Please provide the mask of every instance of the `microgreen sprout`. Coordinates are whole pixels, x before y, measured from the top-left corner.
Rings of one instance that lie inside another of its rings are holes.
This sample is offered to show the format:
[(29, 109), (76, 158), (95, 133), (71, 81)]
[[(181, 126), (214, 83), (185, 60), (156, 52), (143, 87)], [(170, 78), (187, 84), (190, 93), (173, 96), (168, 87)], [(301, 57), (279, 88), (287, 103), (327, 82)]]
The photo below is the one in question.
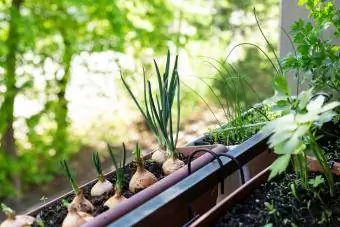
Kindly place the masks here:
[(265, 208), (267, 211), (269, 215), (273, 216), (275, 223), (275, 224), (277, 227), (279, 223), (278, 219), (279, 220), (280, 215), (276, 208), (275, 209), (274, 203), (272, 200), (271, 203), (265, 202), (264, 203)]
[(40, 199), (41, 202), (46, 203), (46, 201), (49, 199), (45, 196), (42, 196)]
[(315, 135), (317, 130), (325, 123), (332, 120), (337, 114), (333, 109), (339, 106), (340, 102), (334, 102), (326, 103), (326, 97), (321, 95), (314, 97), (312, 88), (302, 92), (296, 97), (291, 96), (286, 77), (276, 77), (273, 84), (276, 91), (276, 97), (272, 98), (275, 102), (275, 106), (285, 115), (268, 123), (262, 130), (263, 133), (271, 134), (269, 141), (270, 148), (274, 148), (274, 152), (279, 155), (277, 159), (271, 166), (271, 170), (270, 179), (286, 170), (291, 159), (293, 163), (294, 169), (300, 178), (303, 186), (307, 189), (310, 185), (308, 183), (308, 172), (307, 153), (311, 151), (323, 169), (332, 197), (334, 194), (334, 185), (333, 176), (328, 165), (324, 152), (317, 143), (317, 139)]

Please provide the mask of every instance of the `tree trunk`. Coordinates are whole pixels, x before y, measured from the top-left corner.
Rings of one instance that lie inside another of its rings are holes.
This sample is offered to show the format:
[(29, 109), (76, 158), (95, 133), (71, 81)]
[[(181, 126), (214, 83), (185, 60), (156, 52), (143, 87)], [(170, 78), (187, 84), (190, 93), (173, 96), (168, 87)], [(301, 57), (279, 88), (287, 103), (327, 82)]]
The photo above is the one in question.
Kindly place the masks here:
[(64, 50), (62, 62), (64, 66), (64, 73), (63, 77), (59, 80), (57, 80), (57, 85), (59, 90), (57, 94), (58, 99), (55, 111), (55, 118), (57, 126), (54, 142), (54, 147), (58, 156), (64, 157), (65, 151), (68, 146), (68, 132), (67, 132), (69, 124), (68, 117), (68, 101), (65, 96), (68, 83), (70, 78), (71, 72), (70, 72), (72, 56), (73, 54), (71, 42), (67, 38), (66, 34), (62, 31), (62, 33), (64, 44)]
[[(6, 41), (6, 45), (8, 50), (6, 58), (5, 71), (4, 83), (6, 90), (4, 97), (4, 101), (0, 109), (1, 131), (1, 150), (10, 156), (14, 158), (17, 156), (17, 152), (15, 144), (14, 131), (13, 127), (14, 117), (14, 103), (18, 90), (16, 87), (16, 77), (15, 73), (16, 69), (16, 56), (18, 49), (18, 45), (20, 37), (18, 33), (18, 20), (20, 17), (20, 7), (23, 1), (24, 0), (13, 0), (10, 10), (9, 32), (8, 37)], [(20, 193), (20, 178), (17, 174), (13, 180), (18, 193)]]

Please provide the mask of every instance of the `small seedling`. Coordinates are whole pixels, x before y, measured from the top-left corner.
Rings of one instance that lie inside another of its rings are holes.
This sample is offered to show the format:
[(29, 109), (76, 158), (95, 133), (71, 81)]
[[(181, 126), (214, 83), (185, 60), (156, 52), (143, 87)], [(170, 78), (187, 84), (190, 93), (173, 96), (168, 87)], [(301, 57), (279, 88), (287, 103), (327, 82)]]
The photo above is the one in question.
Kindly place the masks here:
[(266, 209), (269, 215), (273, 216), (275, 221), (276, 225), (278, 225), (279, 216), (280, 216), (277, 210), (275, 208), (273, 200), (271, 203), (265, 202), (264, 203)]
[(40, 201), (43, 203), (47, 203), (45, 202), (49, 199), (45, 196), (42, 196), (40, 199)]
[(293, 196), (298, 200), (298, 196), (296, 191), (296, 187), (295, 183), (291, 183), (290, 185), (291, 191)]
[(320, 175), (316, 176), (315, 178), (311, 179), (310, 179), (308, 183), (314, 188), (317, 188), (325, 182), (323, 177)]

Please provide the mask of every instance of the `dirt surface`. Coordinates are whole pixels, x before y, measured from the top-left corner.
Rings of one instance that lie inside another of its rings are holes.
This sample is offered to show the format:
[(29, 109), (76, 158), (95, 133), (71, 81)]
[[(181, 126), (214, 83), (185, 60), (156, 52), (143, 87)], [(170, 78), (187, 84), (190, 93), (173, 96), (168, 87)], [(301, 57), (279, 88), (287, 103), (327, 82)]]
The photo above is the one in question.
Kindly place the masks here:
[[(340, 212), (340, 187), (337, 183), (336, 190), (335, 198), (330, 197), (329, 191), (325, 184), (320, 188), (316, 190), (318, 194), (314, 191), (310, 190), (306, 190), (299, 186), (296, 189), (297, 193), (297, 197), (293, 196), (290, 186), (291, 182), (297, 180), (295, 174), (287, 174), (286, 176), (264, 184), (260, 187), (252, 192), (244, 202), (236, 205), (230, 210), (214, 225), (219, 227), (230, 226), (263, 226), (270, 223), (274, 226), (340, 226), (340, 222), (339, 218)], [(338, 183), (340, 179), (336, 179)], [(318, 196), (323, 199), (321, 201)], [(271, 205), (273, 209), (269, 208)]]

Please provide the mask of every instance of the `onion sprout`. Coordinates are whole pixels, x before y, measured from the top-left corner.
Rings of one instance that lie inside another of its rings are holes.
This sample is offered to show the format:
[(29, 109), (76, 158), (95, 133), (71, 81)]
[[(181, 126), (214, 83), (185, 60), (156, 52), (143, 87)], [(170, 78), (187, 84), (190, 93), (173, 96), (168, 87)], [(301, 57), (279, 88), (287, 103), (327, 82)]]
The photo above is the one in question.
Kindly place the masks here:
[(1, 203), (1, 210), (3, 211), (7, 218), (11, 219), (15, 219), (16, 213), (15, 211), (3, 203)]
[(89, 213), (93, 211), (95, 209), (92, 203), (85, 198), (84, 195), (74, 180), (74, 179), (67, 163), (66, 160), (61, 160), (60, 163), (65, 172), (65, 174), (71, 185), (75, 194), (75, 196), (72, 201), (70, 205), (71, 206), (73, 206), (77, 211), (78, 212), (85, 212)]
[(1, 203), (1, 208), (4, 213), (5, 213), (6, 217), (6, 219), (1, 223), (0, 224), (1, 227), (5, 227), (22, 226), (31, 226), (34, 224), (35, 220), (35, 218), (31, 216), (27, 215), (16, 215), (16, 212), (7, 206), (5, 204)]
[(69, 168), (66, 160), (62, 160), (61, 162), (60, 160), (60, 164), (64, 171), (65, 171), (65, 175), (70, 183), (75, 194), (77, 195), (81, 194), (81, 191), (75, 181)]
[(97, 177), (100, 182), (104, 182), (105, 180), (104, 176), (102, 172), (102, 167), (100, 162), (99, 153), (97, 152), (93, 152), (92, 155), (92, 161), (94, 165), (98, 175), (98, 177)]
[(134, 153), (136, 158), (137, 166), (140, 167), (144, 168), (143, 159), (141, 157), (141, 151), (139, 147), (139, 144), (137, 143), (135, 148), (133, 152)]
[[(153, 98), (151, 90), (151, 85), (150, 81), (146, 79), (145, 71), (143, 70), (144, 98), (144, 105), (138, 101), (136, 97), (133, 93), (130, 87), (124, 79), (121, 73), (121, 77), (122, 81), (128, 92), (134, 101), (139, 110), (143, 116), (147, 124), (157, 139), (160, 145), (165, 148), (171, 150), (171, 153), (174, 153), (176, 144), (177, 143), (178, 133), (176, 134), (176, 138), (177, 139), (173, 140), (172, 135), (172, 122), (171, 109), (177, 93), (177, 97), (178, 123), (179, 125), (179, 117), (180, 113), (179, 102), (179, 79), (177, 70), (178, 60), (178, 56), (176, 56), (174, 66), (172, 72), (170, 72), (170, 53), (168, 50), (165, 71), (162, 77), (157, 63), (154, 59), (154, 64), (157, 76), (158, 86), (158, 94), (156, 95), (156, 99)], [(166, 131), (170, 125), (170, 131), (171, 137)]]
[(99, 156), (98, 152), (93, 152), (92, 155), (92, 161), (96, 169), (98, 175), (97, 177), (98, 181), (93, 186), (91, 189), (91, 196), (100, 196), (111, 191), (113, 187), (112, 183), (110, 181), (106, 180), (103, 174)]
[(123, 147), (121, 157), (121, 159), (118, 163), (113, 153), (111, 146), (108, 144), (107, 143), (108, 150), (110, 154), (113, 164), (116, 170), (116, 182), (115, 187), (116, 193), (121, 194), (124, 183), (124, 168), (126, 161), (126, 150), (125, 145), (123, 142), (122, 147)]

